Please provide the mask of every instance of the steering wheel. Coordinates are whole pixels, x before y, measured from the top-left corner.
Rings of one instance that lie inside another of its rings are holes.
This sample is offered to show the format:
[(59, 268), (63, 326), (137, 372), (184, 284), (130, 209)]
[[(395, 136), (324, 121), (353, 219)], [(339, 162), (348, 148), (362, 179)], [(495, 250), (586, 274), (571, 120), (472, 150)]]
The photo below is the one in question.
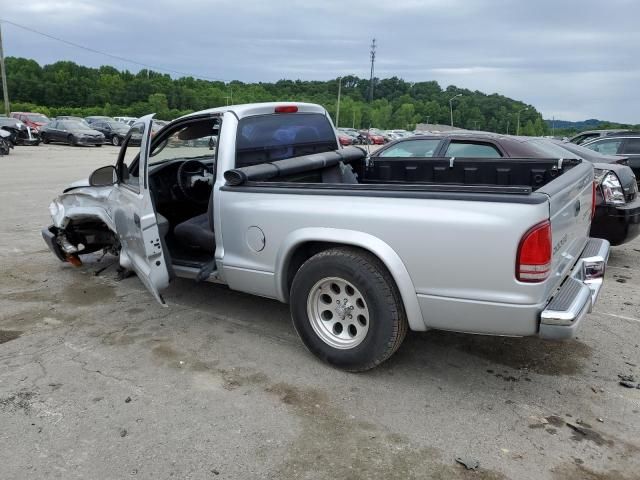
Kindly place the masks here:
[(187, 160), (180, 165), (177, 171), (177, 183), (183, 195), (188, 199), (199, 204), (206, 204), (209, 200), (212, 188), (210, 181), (210, 171), (208, 166), (202, 162), (197, 160)]

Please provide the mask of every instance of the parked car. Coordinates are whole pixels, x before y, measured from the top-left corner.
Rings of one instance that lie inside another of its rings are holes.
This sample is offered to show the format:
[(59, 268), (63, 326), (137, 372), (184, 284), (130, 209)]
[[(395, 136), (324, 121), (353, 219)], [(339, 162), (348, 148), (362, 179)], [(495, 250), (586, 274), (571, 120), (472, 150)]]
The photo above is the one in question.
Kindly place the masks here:
[(137, 119), (136, 117), (118, 116), (112, 118), (118, 122), (120, 122), (125, 124), (129, 126), (131, 126)]
[(560, 148), (559, 154), (567, 151), (594, 164), (597, 187), (596, 212), (592, 225), (590, 233), (592, 237), (607, 239), (613, 245), (620, 245), (626, 243), (640, 235), (640, 202), (637, 179), (630, 167), (625, 165), (624, 158), (600, 154), (581, 145), (555, 140), (548, 140)]
[(336, 130), (336, 134), (338, 138), (340, 145), (344, 146), (348, 146), (353, 144), (354, 143), (353, 138), (349, 135), (338, 130)]
[(337, 131), (342, 134), (345, 135), (349, 136), (351, 139), (351, 144), (354, 145), (363, 144), (363, 140), (358, 131), (358, 130), (351, 128), (338, 128)]
[[(481, 158), (496, 159), (497, 164), (507, 158), (552, 159), (561, 166), (548, 174), (555, 175), (562, 170), (562, 163), (569, 159), (585, 160), (593, 164), (596, 169), (596, 208), (590, 235), (594, 237), (607, 239), (612, 245), (620, 245), (637, 237), (640, 232), (640, 200), (634, 174), (629, 167), (615, 163), (616, 157), (599, 157), (592, 151), (590, 155), (576, 152), (585, 148), (569, 143), (565, 144), (552, 140), (533, 137), (519, 137), (491, 134), (465, 134), (458, 133), (406, 138), (392, 143), (371, 154), (370, 169), (359, 173), (364, 180), (381, 180), (405, 182), (422, 182), (431, 181), (444, 173), (429, 167), (429, 162), (437, 165), (454, 157), (454, 162), (464, 158)], [(500, 174), (506, 182), (518, 172), (503, 167)], [(478, 178), (479, 171), (469, 169), (464, 175)], [(547, 181), (541, 173), (537, 177), (540, 182)], [(485, 182), (495, 179), (484, 177)], [(521, 181), (528, 181), (525, 177), (520, 177)], [(402, 159), (413, 159), (409, 163)]]
[(619, 134), (630, 130), (624, 129), (606, 129), (604, 130), (590, 130), (581, 132), (569, 138), (568, 141), (575, 144), (579, 145), (598, 138)]
[(96, 121), (91, 124), (91, 128), (100, 132), (104, 135), (106, 142), (110, 143), (115, 146), (119, 146), (122, 142), (130, 129), (130, 126), (118, 121)]
[(8, 131), (0, 129), (0, 155), (8, 155), (13, 147), (13, 144), (10, 139), (11, 134)]
[(637, 178), (640, 179), (640, 134), (622, 134), (602, 137), (583, 143), (584, 147), (602, 154), (621, 156), (628, 159), (628, 164), (632, 169)]
[[(369, 163), (365, 151), (357, 147), (339, 148), (333, 125), (324, 107), (301, 103), (265, 103), (221, 107), (190, 114), (173, 121), (151, 138), (152, 114), (138, 120), (123, 143), (117, 163), (96, 169), (87, 180), (74, 183), (49, 205), (53, 223), (42, 231), (46, 243), (59, 260), (81, 263), (80, 255), (101, 250), (118, 255), (121, 267), (134, 271), (158, 302), (166, 304), (161, 294), (174, 276), (226, 284), (232, 289), (290, 303), (295, 330), (311, 352), (330, 364), (353, 372), (375, 367), (396, 351), (408, 330), (443, 329), (473, 333), (565, 339), (574, 335), (599, 295), (610, 247), (607, 241), (587, 237), (594, 205), (593, 166), (580, 160), (568, 160), (558, 169), (558, 159), (500, 160), (499, 164), (471, 159), (442, 159), (443, 174), (428, 184), (365, 183), (354, 174)], [(172, 140), (187, 142), (209, 136), (219, 128), (217, 151), (168, 147)], [(140, 149), (129, 144), (132, 138), (140, 138)], [(501, 176), (509, 168), (515, 175)]]
[(30, 145), (37, 146), (40, 142), (40, 137), (38, 133), (25, 125), (24, 123), (16, 118), (6, 117), (0, 117), (0, 129), (1, 129), (9, 133), (8, 140), (12, 146), (17, 145)]
[(100, 121), (115, 121), (112, 117), (106, 116), (88, 116), (83, 119), (88, 123), (86, 124), (90, 125), (95, 122)]
[(34, 112), (12, 112), (10, 116), (17, 119), (21, 121), (28, 127), (34, 131), (38, 133), (40, 128), (50, 122), (50, 119), (46, 116), (42, 114)]
[(85, 145), (94, 145), (99, 147), (103, 145), (105, 141), (105, 137), (102, 133), (87, 126), (83, 123), (73, 120), (55, 120), (41, 128), (40, 134), (43, 143), (47, 144), (51, 142), (60, 142), (69, 144), (74, 146)]
[(383, 136), (372, 131), (366, 130), (360, 130), (359, 134), (362, 140), (361, 142), (362, 144), (377, 145), (385, 145), (385, 140)]
[(375, 128), (369, 128), (369, 133), (383, 138), (383, 143), (387, 143), (393, 140), (392, 139), (388, 134), (388, 133), (382, 130)]

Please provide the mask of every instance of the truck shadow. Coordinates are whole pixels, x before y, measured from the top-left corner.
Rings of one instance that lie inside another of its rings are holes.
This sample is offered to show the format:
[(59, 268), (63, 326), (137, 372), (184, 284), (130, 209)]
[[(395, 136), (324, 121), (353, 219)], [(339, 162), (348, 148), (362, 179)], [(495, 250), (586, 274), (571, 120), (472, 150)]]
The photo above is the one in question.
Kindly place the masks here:
[[(579, 341), (554, 342), (532, 337), (521, 338), (484, 336), (433, 330), (428, 332), (409, 332), (403, 344), (390, 361), (381, 366), (397, 367), (424, 366), (424, 364), (448, 366), (442, 361), (454, 359), (454, 363), (462, 368), (477, 368), (479, 357), (486, 369), (494, 368), (497, 375), (501, 375), (495, 365), (546, 375), (571, 375), (579, 373), (584, 363), (591, 355), (591, 347)], [(207, 284), (196, 285), (189, 281), (178, 281), (172, 286), (169, 301), (206, 310), (216, 316), (261, 329), (274, 331), (289, 340), (299, 341), (291, 323), (288, 305), (275, 301), (229, 290), (226, 286)]]
[(478, 358), (485, 361), (481, 363), (489, 372), (508, 381), (514, 377), (496, 368), (501, 366), (520, 371), (524, 376), (528, 372), (544, 375), (573, 375), (580, 372), (592, 352), (592, 348), (584, 343), (577, 340), (554, 342), (534, 337), (516, 338), (466, 334), (434, 330), (427, 332), (418, 332), (410, 333), (401, 348), (391, 360), (391, 364), (397, 366), (401, 363), (420, 363), (424, 362), (439, 363), (446, 359), (448, 366), (463, 368), (478, 368)]

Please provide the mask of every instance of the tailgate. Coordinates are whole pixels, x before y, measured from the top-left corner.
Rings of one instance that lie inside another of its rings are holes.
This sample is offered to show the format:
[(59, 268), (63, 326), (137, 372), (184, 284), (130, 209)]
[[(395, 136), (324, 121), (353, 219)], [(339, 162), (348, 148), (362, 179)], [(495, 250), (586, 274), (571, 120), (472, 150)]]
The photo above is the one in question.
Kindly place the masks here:
[(550, 218), (552, 230), (552, 242), (553, 254), (552, 269), (547, 294), (549, 295), (558, 288), (577, 260), (588, 241), (591, 222), (592, 202), (594, 171), (591, 164), (582, 162), (543, 187), (537, 191), (548, 195), (550, 208)]

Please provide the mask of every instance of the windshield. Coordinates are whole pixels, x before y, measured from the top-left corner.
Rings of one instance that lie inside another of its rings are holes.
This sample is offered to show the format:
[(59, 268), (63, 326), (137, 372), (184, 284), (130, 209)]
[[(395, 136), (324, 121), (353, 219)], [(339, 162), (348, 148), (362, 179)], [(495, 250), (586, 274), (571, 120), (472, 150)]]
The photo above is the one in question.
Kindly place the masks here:
[(64, 120), (59, 122), (59, 126), (62, 127), (69, 129), (85, 129), (87, 125), (85, 125), (79, 121), (69, 120)]
[(559, 145), (555, 144), (548, 140), (536, 139), (534, 140), (530, 140), (528, 143), (540, 151), (544, 154), (552, 158), (575, 158), (579, 156), (572, 152), (564, 148)]
[(48, 123), (50, 120), (45, 115), (39, 114), (27, 114), (26, 117), (32, 122), (44, 123)]

